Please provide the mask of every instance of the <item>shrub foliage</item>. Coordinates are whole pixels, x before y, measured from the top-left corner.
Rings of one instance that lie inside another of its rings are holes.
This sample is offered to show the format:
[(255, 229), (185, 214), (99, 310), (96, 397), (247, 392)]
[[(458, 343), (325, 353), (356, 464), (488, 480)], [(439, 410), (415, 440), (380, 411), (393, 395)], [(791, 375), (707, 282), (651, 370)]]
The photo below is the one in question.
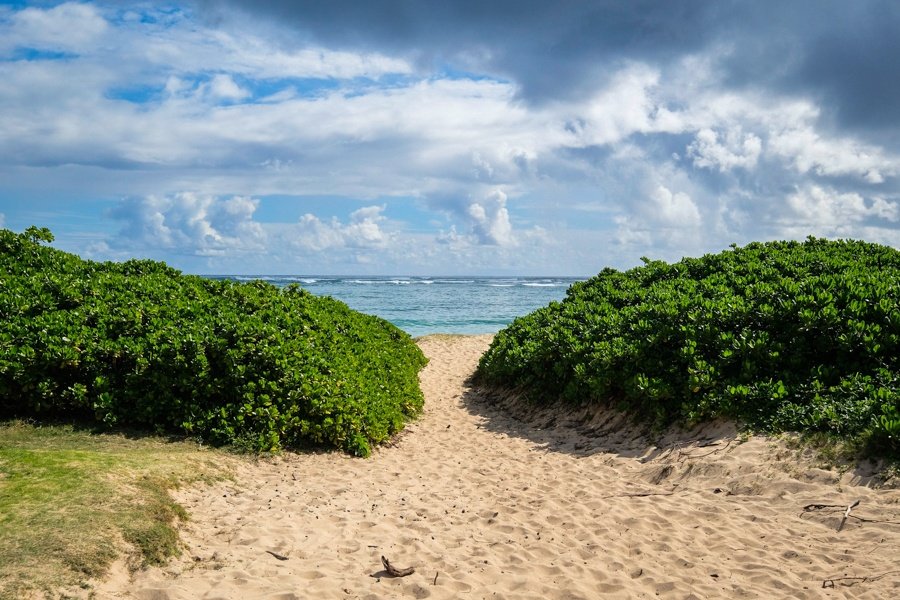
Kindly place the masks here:
[(263, 282), (242, 283), (187, 276), (157, 261), (135, 260), (119, 263), (87, 261), (41, 244), (54, 239), (47, 229), (30, 228), (22, 234), (0, 229), (0, 417), (87, 417), (111, 426), (133, 426), (196, 436), (214, 444), (235, 444), (259, 451), (284, 447), (329, 446), (368, 456), (372, 444), (386, 439), (421, 410), (423, 399), (416, 376), (427, 360), (408, 335), (383, 319), (358, 313), (332, 298), (316, 297), (295, 286), (282, 289)]
[(719, 416), (734, 418), (768, 431), (829, 432), (865, 445), (875, 453), (900, 455), (900, 251), (860, 241), (832, 241), (810, 238), (805, 242), (758, 243), (672, 264), (644, 259), (645, 265), (625, 272), (606, 269), (590, 280), (573, 285), (562, 302), (554, 303), (516, 321), (498, 334), (479, 364), (477, 378), (493, 385), (521, 388), (533, 398), (611, 402), (661, 426), (676, 421), (696, 422)]

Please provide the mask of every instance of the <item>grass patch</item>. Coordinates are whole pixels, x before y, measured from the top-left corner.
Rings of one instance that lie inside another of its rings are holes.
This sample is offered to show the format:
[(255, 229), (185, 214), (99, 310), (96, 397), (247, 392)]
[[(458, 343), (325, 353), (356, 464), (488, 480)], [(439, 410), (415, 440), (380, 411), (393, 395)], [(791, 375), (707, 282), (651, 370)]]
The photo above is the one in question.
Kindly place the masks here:
[(87, 580), (102, 576), (117, 557), (128, 551), (133, 565), (158, 564), (179, 553), (178, 535), (174, 527), (178, 520), (188, 518), (183, 508), (174, 502), (168, 492), (182, 484), (228, 477), (231, 456), (187, 442), (174, 442), (151, 436), (130, 437), (121, 433), (96, 434), (70, 425), (39, 426), (16, 421), (0, 424), (0, 598), (18, 598), (37, 591), (52, 595), (61, 588), (89, 585)]

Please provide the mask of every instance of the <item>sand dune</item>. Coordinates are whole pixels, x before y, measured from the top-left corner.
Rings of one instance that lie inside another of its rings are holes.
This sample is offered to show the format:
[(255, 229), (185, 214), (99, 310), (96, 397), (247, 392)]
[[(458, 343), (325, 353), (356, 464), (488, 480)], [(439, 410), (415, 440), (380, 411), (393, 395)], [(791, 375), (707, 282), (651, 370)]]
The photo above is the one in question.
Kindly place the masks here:
[[(177, 495), (192, 517), (184, 528), (185, 554), (167, 567), (128, 574), (121, 564), (97, 590), (98, 598), (181, 599), (208, 598), (657, 598), (889, 598), (900, 596), (900, 490), (875, 489), (865, 473), (814, 469), (782, 444), (761, 438), (742, 439), (723, 423), (649, 442), (610, 414), (527, 410), (513, 398), (490, 402), (465, 383), (491, 338), (434, 336), (419, 342), (432, 361), (420, 376), (427, 400), (424, 415), (391, 444), (366, 461), (332, 453), (283, 456), (240, 466), (235, 481), (185, 490)], [(415, 574), (400, 578), (389, 577), (382, 566), (381, 555), (399, 567), (414, 566)], [(841, 530), (837, 530), (847, 504), (860, 500)], [(804, 511), (810, 504), (835, 505)]]

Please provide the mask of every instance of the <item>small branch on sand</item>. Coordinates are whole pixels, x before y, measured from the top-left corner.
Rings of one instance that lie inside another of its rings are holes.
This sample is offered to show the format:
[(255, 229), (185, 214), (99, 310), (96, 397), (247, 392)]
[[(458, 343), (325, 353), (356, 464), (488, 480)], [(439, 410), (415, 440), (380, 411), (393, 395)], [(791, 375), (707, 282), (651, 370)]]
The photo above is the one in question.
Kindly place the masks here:
[(433, 585), (436, 585), (439, 573), (440, 572), (436, 572), (433, 582)]
[(652, 492), (630, 493), (610, 495), (601, 497), (603, 499), (626, 497), (636, 497), (659, 496), (670, 496), (675, 494), (674, 490), (667, 492)]
[(685, 441), (677, 441), (664, 448), (658, 455), (657, 458), (661, 459), (665, 457), (670, 456), (674, 451), (679, 450), (690, 442)]
[(849, 517), (852, 509), (860, 504), (860, 500), (858, 499), (846, 507), (846, 510), (843, 517), (838, 525), (837, 530), (839, 532), (841, 531), (846, 521)]
[[(876, 519), (861, 517), (854, 514), (850, 514), (851, 510), (859, 504), (859, 500), (849, 505), (810, 504), (803, 507), (803, 512), (799, 515), (802, 519), (803, 514), (815, 511), (828, 509), (827, 512), (843, 512), (844, 514), (842, 521), (846, 521), (849, 517), (865, 523), (879, 523), (896, 525), (900, 525), (900, 521), (885, 519)], [(841, 522), (841, 527), (844, 525)]]
[(268, 553), (277, 559), (281, 561), (285, 561), (289, 559), (289, 557), (279, 554), (269, 550), (264, 551)]
[[(679, 450), (677, 459), (687, 458), (692, 459), (701, 458), (727, 450), (731, 445), (733, 440), (728, 440), (724, 447), (714, 449), (704, 453), (698, 454), (693, 454), (685, 450)], [(712, 443), (698, 444), (695, 448), (703, 448), (719, 444), (717, 441)]]
[(386, 572), (392, 577), (404, 577), (413, 574), (415, 571), (413, 567), (401, 568), (394, 567), (388, 560), (385, 556), (382, 555), (381, 560)]
[(823, 580), (822, 588), (834, 588), (836, 583), (841, 583), (841, 585), (849, 587), (858, 583), (874, 582), (893, 574), (900, 573), (900, 570), (893, 570), (874, 576), (852, 577), (842, 577)]
[(844, 509), (847, 507), (844, 505), (840, 505), (818, 504), (809, 504), (803, 507), (803, 513), (810, 512), (816, 510), (820, 510), (828, 508), (837, 508)]
[[(709, 451), (697, 454), (690, 451), (718, 446), (723, 443), (719, 440), (695, 442), (689, 440), (674, 442), (662, 450), (656, 457), (656, 459), (661, 459), (669, 457), (674, 457), (675, 462), (681, 462), (686, 459), (694, 459), (701, 458), (725, 451), (730, 447), (734, 440), (728, 440), (724, 446), (715, 448)], [(651, 459), (641, 459), (642, 464), (648, 462)]]

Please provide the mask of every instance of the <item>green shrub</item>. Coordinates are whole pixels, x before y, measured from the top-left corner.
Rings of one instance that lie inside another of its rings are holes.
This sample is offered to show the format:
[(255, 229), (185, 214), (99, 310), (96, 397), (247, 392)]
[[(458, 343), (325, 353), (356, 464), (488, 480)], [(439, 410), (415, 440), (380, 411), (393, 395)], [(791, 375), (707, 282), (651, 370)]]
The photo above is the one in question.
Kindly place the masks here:
[(368, 455), (372, 445), (400, 430), (405, 421), (418, 413), (424, 400), (416, 377), (426, 360), (410, 337), (383, 319), (358, 313), (332, 298), (316, 297), (295, 286), (281, 289), (263, 282), (242, 283), (183, 275), (162, 263), (139, 259), (117, 264), (92, 262), (40, 244), (54, 239), (48, 230), (31, 228), (22, 234), (0, 229), (0, 417), (88, 417), (109, 425), (135, 426), (195, 436), (215, 444), (237, 444), (257, 451), (312, 445), (337, 447), (358, 455)]
[(752, 243), (745, 247), (670, 264), (644, 259), (645, 265), (622, 273), (608, 268), (590, 280), (571, 286), (566, 298), (519, 319), (498, 334), (480, 362), (477, 378), (492, 385), (521, 388), (534, 398), (611, 402), (659, 425), (680, 421), (695, 422), (721, 416), (738, 419), (765, 430), (825, 431), (862, 443), (872, 452), (900, 455), (900, 251), (860, 241), (832, 241), (810, 238), (805, 242)]

